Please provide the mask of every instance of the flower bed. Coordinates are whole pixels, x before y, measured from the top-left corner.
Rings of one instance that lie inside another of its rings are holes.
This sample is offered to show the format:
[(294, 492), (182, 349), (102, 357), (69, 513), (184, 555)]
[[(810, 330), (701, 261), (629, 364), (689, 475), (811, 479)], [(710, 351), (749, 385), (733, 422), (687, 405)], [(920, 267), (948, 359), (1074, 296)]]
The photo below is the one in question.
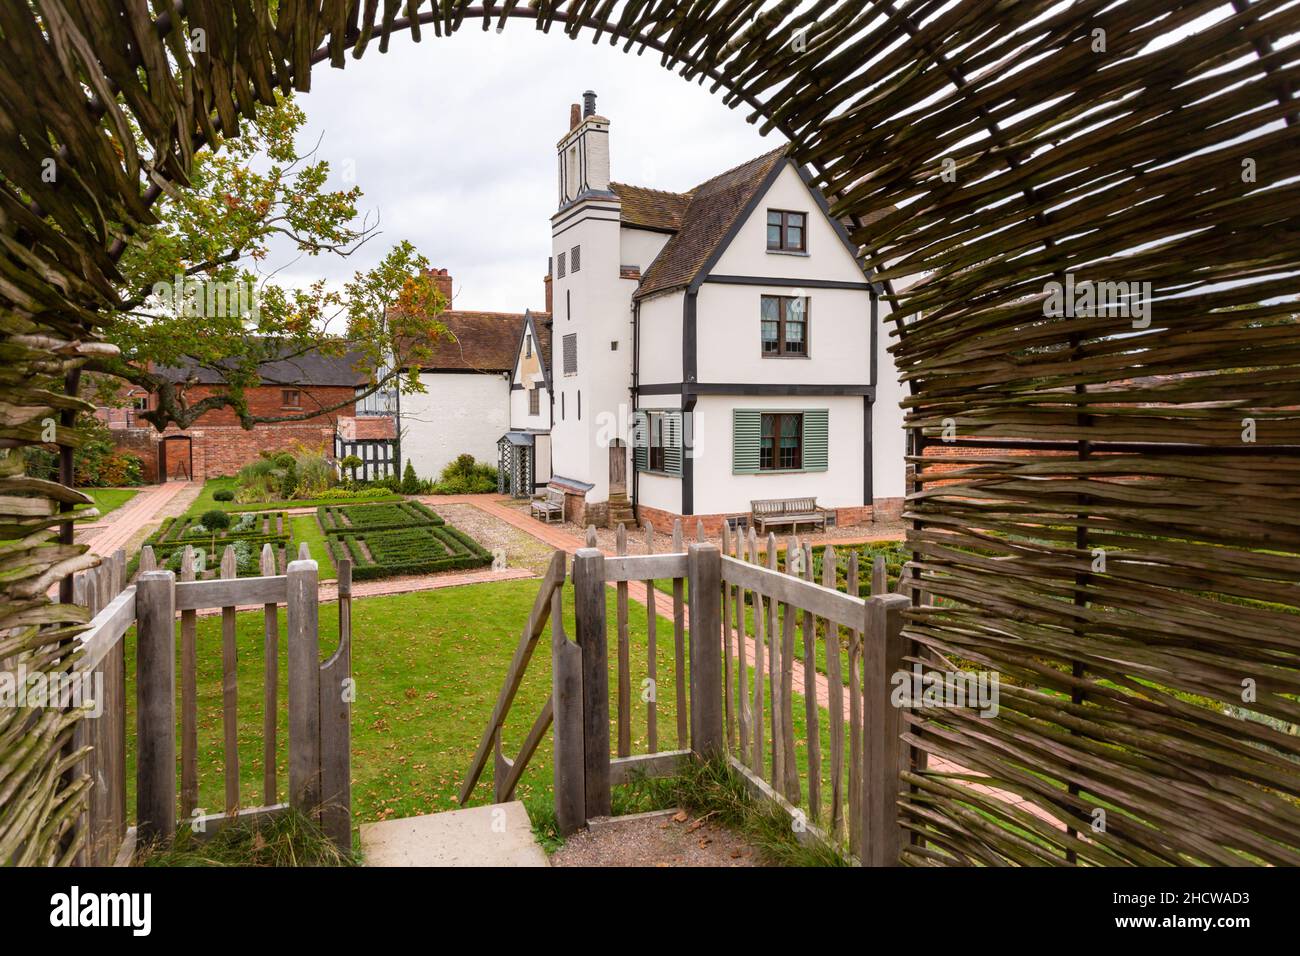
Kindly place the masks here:
[(323, 530), (330, 534), (338, 534), (350, 532), (390, 530), (424, 526), (436, 526), (444, 523), (442, 518), (422, 503), (413, 500), (382, 504), (321, 506), (317, 510), (317, 516)]
[(358, 580), (476, 568), (492, 564), (492, 555), (470, 537), (452, 526), (444, 524), (427, 524), (400, 529), (346, 531), (328, 535), (330, 551), (336, 563), (341, 559), (350, 559), (354, 562), (353, 579)]

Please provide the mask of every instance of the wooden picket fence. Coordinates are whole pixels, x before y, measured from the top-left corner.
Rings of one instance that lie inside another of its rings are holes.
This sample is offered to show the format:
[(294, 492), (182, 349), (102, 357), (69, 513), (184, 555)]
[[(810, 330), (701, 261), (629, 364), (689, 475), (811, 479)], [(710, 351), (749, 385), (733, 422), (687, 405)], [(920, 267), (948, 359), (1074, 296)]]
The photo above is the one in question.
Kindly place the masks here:
[[(849, 555), (847, 594), (836, 590), (836, 554), (830, 546), (823, 553), (822, 583), (812, 580), (812, 548), (789, 540), (786, 571), (779, 570), (775, 535), (768, 535), (765, 561), (761, 561), (758, 538), (723, 533), (722, 548), (700, 539), (685, 547), (680, 522), (673, 529), (671, 552), (655, 554), (653, 529), (647, 527), (647, 554), (627, 554), (626, 529), (619, 528), (616, 554), (609, 557), (595, 547), (594, 530), (573, 559), (575, 641), (566, 636), (562, 614), (565, 555), (555, 554), (459, 795), (467, 803), (492, 751), (496, 754), (494, 801), (507, 801), (546, 731), (554, 725), (554, 800), (561, 831), (568, 833), (611, 811), (611, 788), (640, 772), (648, 776), (672, 775), (687, 757), (725, 757), (757, 797), (776, 803), (798, 821), (801, 838), (837, 842), (867, 865), (897, 864), (903, 837), (896, 811), (902, 776), (913, 758), (902, 745), (904, 714), (890, 703), (891, 677), (905, 666), (902, 613), (911, 602), (904, 595), (887, 593), (883, 560), (872, 568), (871, 594), (863, 597), (856, 552)], [(660, 750), (657, 692), (645, 698), (645, 753), (634, 753), (632, 727), (634, 642), (630, 632), (629, 588), (636, 581), (646, 587), (645, 671), (653, 689), (658, 678), (657, 606), (661, 599), (673, 608), (672, 678), (676, 688), (676, 750)], [(535, 648), (549, 620), (552, 632), (552, 692), (514, 761), (502, 757), (501, 732)], [(616, 588), (615, 687), (609, 688), (606, 587)], [(796, 662), (801, 670), (806, 768), (800, 769), (794, 716)], [(818, 692), (817, 648), (826, 659), (825, 695)], [(804, 638), (804, 655), (798, 663), (793, 645), (797, 628)], [(822, 709), (828, 713), (828, 740), (820, 732)], [(656, 581), (671, 581), (670, 593), (657, 594)], [(841, 647), (847, 651), (848, 683), (841, 662)]]
[[(268, 818), (293, 807), (319, 820), (324, 831), (345, 852), (351, 852), (350, 736), (351, 616), (351, 562), (344, 560), (338, 566), (339, 643), (326, 662), (319, 659), (318, 567), (304, 547), (282, 576), (275, 574), (275, 558), (268, 544), (261, 554), (261, 577), (237, 578), (233, 547), (225, 549), (219, 578), (198, 580), (192, 548), (185, 548), (179, 582), (171, 570), (157, 570), (152, 550), (143, 550), (137, 583), (124, 588), (125, 555), (121, 552), (80, 577), (73, 593), (87, 602), (93, 616), (89, 629), (79, 636), (82, 652), (77, 673), (102, 675), (105, 698), (102, 718), (79, 721), (80, 745), (90, 747), (81, 765), (93, 783), (88, 810), (79, 823), (87, 835), (79, 862), (90, 866), (129, 861), (137, 843), (171, 839), (180, 817), (200, 839), (209, 837), (230, 821)], [(198, 806), (197, 612), (219, 608), (222, 619), (222, 697), (224, 809), (204, 814)], [(259, 806), (241, 807), (239, 781), (236, 610), (261, 607), (263, 615), (263, 800)], [(124, 635), (136, 626), (136, 827), (128, 830), (126, 804), (125, 666)], [(279, 606), (286, 606), (288, 678), (288, 802), (280, 802), (277, 769), (277, 717), (279, 713)], [(181, 641), (181, 786), (178, 800), (176, 781), (176, 624), (179, 617)]]

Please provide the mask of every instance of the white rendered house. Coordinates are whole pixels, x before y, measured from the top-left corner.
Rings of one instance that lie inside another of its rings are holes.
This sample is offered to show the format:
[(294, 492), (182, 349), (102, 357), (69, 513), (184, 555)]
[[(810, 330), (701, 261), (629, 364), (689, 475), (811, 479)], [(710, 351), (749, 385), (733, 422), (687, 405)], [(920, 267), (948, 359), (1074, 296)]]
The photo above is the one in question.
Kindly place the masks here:
[(724, 518), (746, 517), (752, 500), (812, 495), (844, 525), (899, 510), (905, 491), (903, 389), (884, 345), (886, 317), (843, 226), (829, 216), (826, 203), (782, 147), (681, 194), (610, 181), (610, 121), (595, 112), (595, 94), (587, 93), (583, 110), (573, 107), (570, 129), (558, 144), (559, 208), (553, 219), (553, 297), (549, 386), (553, 407), (550, 487), (566, 492), (566, 515), (579, 523), (649, 520), (661, 527), (677, 516), (697, 516), (713, 532)]

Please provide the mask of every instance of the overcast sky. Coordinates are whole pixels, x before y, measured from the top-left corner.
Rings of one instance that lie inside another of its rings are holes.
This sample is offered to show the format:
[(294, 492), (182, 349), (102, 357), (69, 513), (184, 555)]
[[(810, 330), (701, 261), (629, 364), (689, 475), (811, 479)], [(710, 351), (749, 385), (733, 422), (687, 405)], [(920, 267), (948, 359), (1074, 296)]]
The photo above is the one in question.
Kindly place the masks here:
[(550, 248), (549, 217), (556, 211), (556, 143), (568, 128), (569, 107), (589, 88), (599, 93), (598, 112), (610, 120), (613, 179), (663, 189), (684, 190), (781, 144), (779, 132), (761, 138), (744, 109), (728, 110), (717, 95), (662, 68), (652, 50), (640, 57), (586, 38), (571, 42), (556, 29), (547, 37), (516, 21), (499, 34), (466, 28), (449, 41), (426, 31), (418, 45), (406, 34), (394, 36), (387, 54), (379, 54), (376, 41), (363, 58), (339, 72), (323, 64), (314, 71), (312, 92), (297, 97), (309, 120), (298, 144), (305, 150), (322, 137), (319, 155), (331, 162), (331, 187), (344, 188), (349, 168), (364, 194), (358, 211), (378, 216), (382, 234), (348, 258), (302, 257), (283, 245), (272, 256), (282, 282), (300, 285), (322, 277), (337, 283), (376, 263), (395, 242), (409, 239), (435, 266), (448, 268), (455, 279), (455, 308), (516, 312), (543, 306), (542, 281)]

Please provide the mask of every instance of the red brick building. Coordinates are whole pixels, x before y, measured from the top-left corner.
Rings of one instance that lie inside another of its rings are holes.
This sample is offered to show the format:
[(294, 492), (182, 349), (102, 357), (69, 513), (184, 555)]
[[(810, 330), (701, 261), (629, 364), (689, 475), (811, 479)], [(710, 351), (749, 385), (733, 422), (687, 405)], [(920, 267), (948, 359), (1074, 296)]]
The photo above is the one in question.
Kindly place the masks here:
[[(146, 480), (202, 479), (234, 474), (265, 451), (275, 452), (305, 447), (333, 457), (337, 452), (339, 438), (395, 445), (396, 427), (391, 415), (384, 414), (382, 404), (369, 400), (359, 425), (355, 393), (369, 382), (367, 374), (358, 371), (358, 356), (352, 353), (338, 358), (313, 352), (262, 366), (262, 383), (245, 392), (250, 413), (256, 417), (304, 416), (301, 420), (260, 423), (249, 429), (242, 427), (233, 409), (225, 407), (204, 413), (189, 429), (170, 426), (161, 434), (138, 416), (157, 401), (152, 395), (126, 393), (129, 404), (124, 408), (101, 408), (98, 415), (113, 431), (118, 449), (138, 455), (144, 461)], [(185, 394), (191, 404), (218, 393), (225, 387), (219, 374), (197, 366), (159, 369), (172, 381), (186, 383)], [(396, 466), (395, 448), (386, 457)]]

